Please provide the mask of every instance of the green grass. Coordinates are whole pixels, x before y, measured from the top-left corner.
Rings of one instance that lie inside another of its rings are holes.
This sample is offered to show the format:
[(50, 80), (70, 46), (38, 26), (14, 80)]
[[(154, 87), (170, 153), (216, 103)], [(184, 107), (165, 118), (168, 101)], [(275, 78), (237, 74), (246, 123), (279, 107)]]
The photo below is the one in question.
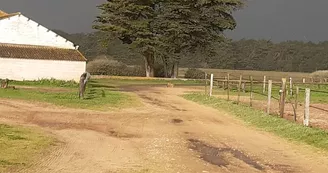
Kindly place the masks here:
[(65, 92), (56, 92), (46, 91), (28, 90), (20, 89), (16, 90), (6, 89), (0, 89), (0, 98), (17, 99), (46, 102), (52, 104), (74, 108), (90, 109), (95, 110), (107, 110), (113, 108), (121, 108), (128, 107), (133, 105), (137, 105), (138, 103), (135, 96), (120, 92), (116, 91), (110, 91), (105, 89), (97, 88), (88, 88), (85, 95), (85, 99), (78, 99), (78, 92), (71, 91)]
[(11, 81), (10, 80), (9, 85), (30, 86), (47, 87), (70, 87), (70, 88), (74, 87), (78, 87), (78, 83), (77, 83), (74, 81), (68, 81), (52, 79), (41, 79), (43, 80), (27, 81)]
[(73, 81), (64, 81), (51, 79), (49, 80), (27, 81), (11, 81), (9, 86), (27, 86), (33, 88), (19, 88), (14, 90), (12, 89), (0, 89), (0, 98), (15, 99), (44, 102), (66, 107), (88, 109), (105, 111), (110, 109), (119, 108), (125, 108), (130, 107), (137, 106), (141, 105), (137, 97), (133, 94), (116, 91), (124, 84), (124, 81), (118, 80), (114, 82), (111, 80), (107, 81), (97, 80), (93, 80), (88, 83), (85, 95), (85, 99), (78, 99), (78, 84)]
[(35, 129), (25, 128), (0, 124), (0, 172), (6, 172), (9, 170), (13, 171), (17, 169), (20, 169), (24, 167), (29, 165), (32, 160), (40, 154), (45, 151), (46, 148), (50, 147), (54, 140), (54, 139)]
[(218, 98), (209, 98), (203, 95), (194, 93), (192, 94), (187, 94), (183, 96), (186, 99), (205, 105), (218, 109), (222, 109), (229, 112), (233, 115), (243, 120), (249, 125), (254, 126), (265, 131), (271, 132), (279, 136), (287, 139), (292, 141), (296, 141), (300, 142), (328, 151), (328, 132), (317, 128), (308, 128), (288, 121), (284, 119), (273, 116), (269, 116), (263, 112), (252, 108), (247, 106), (233, 104), (232, 102), (228, 102)]

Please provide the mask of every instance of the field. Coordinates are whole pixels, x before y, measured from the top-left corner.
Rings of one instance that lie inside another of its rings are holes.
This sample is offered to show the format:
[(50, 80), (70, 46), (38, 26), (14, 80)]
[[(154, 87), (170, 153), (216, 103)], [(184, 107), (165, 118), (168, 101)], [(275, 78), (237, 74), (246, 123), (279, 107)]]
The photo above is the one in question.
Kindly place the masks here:
[[(231, 79), (238, 80), (240, 75), (243, 75), (243, 77), (248, 79), (250, 75), (251, 76), (252, 76), (255, 81), (263, 81), (263, 76), (267, 76), (268, 81), (270, 79), (274, 81), (279, 81), (284, 77), (291, 77), (297, 82), (301, 82), (304, 77), (308, 82), (312, 76), (310, 73), (290, 72), (282, 72), (264, 71), (260, 71), (242, 70), (238, 70), (218, 69), (199, 69), (203, 71), (204, 71), (208, 74), (212, 73), (215, 77), (223, 79), (228, 75), (226, 74), (230, 74), (231, 78)], [(188, 69), (189, 68), (180, 68), (179, 71), (179, 75), (180, 77), (184, 77), (184, 75)]]
[[(242, 93), (244, 104), (238, 105), (233, 102), (226, 102), (225, 90), (215, 86), (214, 93), (215, 97), (211, 98), (204, 96), (204, 80), (154, 79), (120, 77), (94, 76), (87, 86), (86, 99), (79, 99), (77, 91), (78, 87), (77, 83), (52, 80), (10, 82), (17, 89), (0, 89), (0, 172), (12, 172), (41, 173), (45, 172), (94, 173), (114, 172), (129, 173), (224, 172), (326, 172), (328, 160), (325, 156), (328, 151), (327, 144), (328, 132), (319, 128), (309, 128), (293, 122), (264, 113), (266, 97), (261, 94), (261, 85), (254, 85), (254, 107), (247, 106), (249, 92)], [(328, 101), (324, 95), (314, 92), (310, 103), (326, 105)], [(325, 91), (327, 87), (312, 85), (303, 87), (311, 87), (316, 90)], [(258, 74), (260, 79), (261, 71), (248, 74), (244, 70), (244, 76)], [(273, 89), (273, 96), (278, 97), (278, 85)], [(236, 96), (236, 92), (233, 88), (230, 93), (232, 100)], [(174, 83), (174, 88), (166, 88), (167, 82)], [(238, 76), (240, 71), (232, 72), (231, 74)], [(299, 102), (304, 102), (300, 93)], [(270, 74), (275, 77), (281, 74)], [(299, 111), (303, 110), (300, 104)]]

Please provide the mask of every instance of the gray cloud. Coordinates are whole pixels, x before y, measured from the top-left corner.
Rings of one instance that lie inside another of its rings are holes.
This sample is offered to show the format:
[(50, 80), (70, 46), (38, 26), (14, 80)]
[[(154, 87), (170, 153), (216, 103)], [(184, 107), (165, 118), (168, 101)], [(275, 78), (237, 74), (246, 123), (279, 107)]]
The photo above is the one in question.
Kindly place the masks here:
[[(323, 41), (328, 39), (328, 24), (325, 19), (328, 14), (328, 0), (249, 0), (247, 7), (242, 10), (235, 13), (234, 15), (238, 23), (237, 28), (231, 32), (227, 32), (228, 36), (234, 39), (249, 38), (262, 39), (271, 39), (274, 41), (295, 40), (314, 41)], [(99, 12), (96, 6), (107, 0), (1, 0), (0, 5), (0, 9), (9, 12), (15, 12), (19, 11), (45, 26), (52, 29), (60, 29), (70, 33), (83, 32), (88, 32), (92, 31), (91, 26), (93, 20)]]
[(237, 28), (231, 32), (227, 32), (229, 37), (236, 39), (249, 38), (262, 39), (260, 38), (271, 39), (274, 41), (295, 40), (314, 41), (314, 42), (328, 40), (328, 24), (326, 20), (328, 13), (327, 9), (328, 5), (328, 0), (254, 0), (249, 0), (247, 7), (242, 10), (235, 13), (235, 17), (238, 23)]
[(70, 33), (83, 32), (88, 32), (92, 31), (91, 27), (92, 23), (95, 19), (95, 17), (99, 12), (96, 6), (106, 1), (107, 0), (0, 0), (0, 9), (7, 12), (21, 12), (25, 15), (31, 18), (41, 24), (49, 28), (54, 29), (60, 29)]

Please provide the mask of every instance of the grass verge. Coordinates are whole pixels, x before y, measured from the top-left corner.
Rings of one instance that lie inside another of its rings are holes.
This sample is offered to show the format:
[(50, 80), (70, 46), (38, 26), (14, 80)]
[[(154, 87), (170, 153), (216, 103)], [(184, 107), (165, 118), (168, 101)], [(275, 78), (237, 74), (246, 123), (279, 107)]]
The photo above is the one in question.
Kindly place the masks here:
[(33, 160), (36, 157), (40, 154), (45, 151), (46, 148), (50, 147), (54, 140), (54, 139), (34, 129), (20, 127), (16, 126), (12, 126), (1, 124), (0, 125), (0, 172), (15, 172), (15, 170), (21, 169), (28, 166)]
[(296, 141), (300, 142), (328, 151), (328, 132), (317, 128), (308, 128), (294, 123), (278, 117), (273, 116), (269, 116), (263, 112), (252, 108), (247, 106), (239, 105), (217, 98), (209, 98), (204, 95), (192, 93), (183, 95), (184, 98), (204, 105), (210, 106), (217, 109), (222, 109), (229, 112), (233, 115), (243, 120), (249, 125), (251, 125), (268, 132), (271, 132), (279, 136), (287, 139), (292, 141)]

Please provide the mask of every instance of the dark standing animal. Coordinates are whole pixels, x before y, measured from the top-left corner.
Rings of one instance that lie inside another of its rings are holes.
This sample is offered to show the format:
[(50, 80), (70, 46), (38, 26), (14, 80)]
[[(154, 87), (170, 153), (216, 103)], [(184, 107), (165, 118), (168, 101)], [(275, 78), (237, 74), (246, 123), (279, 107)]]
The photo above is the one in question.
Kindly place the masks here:
[(84, 98), (85, 88), (86, 90), (86, 85), (90, 77), (90, 74), (87, 72), (83, 73), (80, 77), (79, 86), (79, 96), (80, 100), (82, 97), (82, 99)]

